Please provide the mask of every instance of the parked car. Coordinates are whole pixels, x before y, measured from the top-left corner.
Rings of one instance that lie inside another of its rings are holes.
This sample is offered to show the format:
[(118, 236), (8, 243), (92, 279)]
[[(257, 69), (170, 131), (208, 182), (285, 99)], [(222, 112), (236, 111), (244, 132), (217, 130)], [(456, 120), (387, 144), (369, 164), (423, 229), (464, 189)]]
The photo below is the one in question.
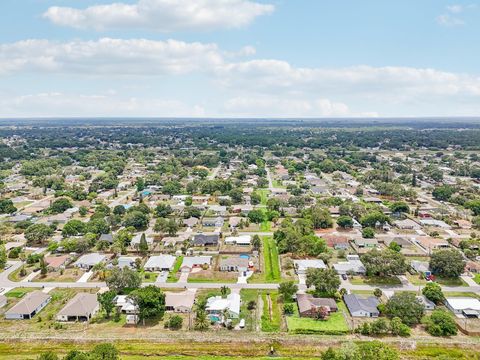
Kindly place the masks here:
[(346, 274), (342, 274), (342, 278), (343, 280), (347, 280), (348, 278)]

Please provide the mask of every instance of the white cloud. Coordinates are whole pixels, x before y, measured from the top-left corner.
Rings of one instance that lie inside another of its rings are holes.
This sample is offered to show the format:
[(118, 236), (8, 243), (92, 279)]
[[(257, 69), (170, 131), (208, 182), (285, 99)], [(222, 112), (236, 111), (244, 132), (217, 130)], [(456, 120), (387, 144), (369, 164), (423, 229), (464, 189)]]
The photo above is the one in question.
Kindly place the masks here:
[(450, 5), (446, 7), (447, 11), (457, 14), (462, 12), (463, 10), (463, 6), (458, 4), (454, 4), (456, 5)]
[(461, 19), (450, 14), (442, 14), (437, 17), (437, 22), (441, 25), (450, 27), (461, 26), (465, 24), (465, 22)]
[[(189, 98), (188, 102), (211, 101), (208, 113), (217, 115), (257, 113), (289, 116), (301, 115), (310, 116), (324, 116), (360, 115), (366, 112), (378, 112), (384, 115), (387, 108), (389, 115), (401, 114), (421, 108), (430, 115), (435, 115), (441, 108), (442, 114), (457, 112), (463, 109), (479, 109), (471, 114), (479, 115), (480, 108), (480, 76), (455, 73), (426, 68), (401, 67), (395, 66), (375, 67), (363, 65), (339, 68), (297, 67), (285, 61), (274, 59), (257, 59), (245, 60), (243, 56), (254, 57), (254, 48), (247, 47), (235, 52), (224, 52), (215, 44), (191, 43), (172, 40), (156, 41), (141, 39), (124, 40), (105, 38), (96, 41), (53, 42), (46, 40), (29, 40), (0, 45), (0, 76), (14, 80), (19, 75), (28, 74), (39, 89), (49, 89), (46, 96), (32, 95), (40, 112), (45, 113), (38, 99), (44, 99), (48, 103), (73, 102), (72, 95), (66, 95), (62, 84), (66, 78), (74, 84), (73, 76), (82, 81), (82, 85), (93, 89), (117, 86), (108, 82), (113, 81), (130, 95), (140, 93), (129, 87), (144, 84), (150, 88), (142, 93), (159, 91), (164, 94), (173, 94), (169, 90), (170, 83), (176, 85), (175, 98)], [(96, 105), (101, 113), (108, 113), (106, 106), (88, 97), (89, 103)], [(177, 114), (172, 107), (171, 116), (180, 116), (188, 112), (180, 108)], [(123, 105), (114, 103), (111, 110), (114, 116)], [(123, 96), (127, 103), (142, 102), (130, 96)], [(109, 94), (108, 100), (121, 98), (121, 94)], [(63, 93), (56, 97), (51, 93), (56, 90)], [(102, 87), (96, 87), (96, 79), (102, 82)], [(70, 113), (65, 108), (65, 116)]]
[(133, 74), (155, 75), (168, 73), (173, 74), (181, 74), (205, 68), (211, 69), (223, 63), (223, 56), (215, 44), (189, 43), (174, 40), (158, 41), (139, 39), (124, 40), (120, 39), (103, 38), (96, 41), (75, 41), (63, 43), (59, 43), (46, 40), (27, 40), (9, 44), (0, 45), (0, 75), (17, 71), (40, 71), (51, 72), (128, 75)]
[(236, 116), (259, 117), (293, 117), (297, 116), (322, 117), (348, 116), (352, 115), (349, 110), (347, 105), (339, 102), (333, 102), (327, 99), (317, 99), (313, 100), (301, 99), (293, 99), (270, 96), (255, 97), (236, 97), (228, 100), (224, 105), (226, 114)]
[(44, 13), (44, 17), (58, 25), (84, 29), (106, 30), (113, 29), (149, 29), (164, 32), (169, 32), (183, 30), (190, 30), (201, 31), (205, 30), (239, 28), (248, 25), (258, 16), (269, 14), (274, 11), (274, 6), (270, 4), (264, 4), (246, 0), (139, 0), (136, 4), (114, 3), (106, 5), (97, 5), (82, 9), (67, 7), (51, 7)]
[(48, 93), (40, 93), (9, 97), (4, 95), (0, 99), (0, 105), (2, 109), (2, 116), (23, 117), (74, 117), (81, 116), (90, 117), (113, 116), (124, 117), (128, 116), (163, 117), (173, 116), (180, 117), (201, 117), (205, 116), (205, 111), (203, 107), (198, 105), (191, 106), (182, 102), (177, 100), (127, 97), (127, 98), (116, 96), (113, 91), (106, 94), (94, 95), (73, 94), (67, 93), (52, 92)]
[(454, 4), (445, 7), (445, 12), (437, 17), (436, 20), (440, 25), (448, 27), (454, 27), (466, 25), (462, 15), (468, 10), (475, 9), (477, 4), (462, 5), (458, 4)]

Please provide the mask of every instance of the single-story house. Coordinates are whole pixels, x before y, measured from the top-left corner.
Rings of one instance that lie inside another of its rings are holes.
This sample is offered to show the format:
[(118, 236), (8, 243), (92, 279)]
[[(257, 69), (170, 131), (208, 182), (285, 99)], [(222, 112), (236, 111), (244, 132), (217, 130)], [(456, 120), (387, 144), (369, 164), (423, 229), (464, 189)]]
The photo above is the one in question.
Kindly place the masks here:
[(48, 256), (44, 258), (45, 264), (46, 264), (48, 269), (54, 271), (56, 271), (66, 266), (70, 258), (68, 255), (61, 255), (59, 256)]
[(467, 271), (473, 273), (480, 273), (480, 264), (477, 262), (471, 261), (467, 261), (465, 267), (465, 271)]
[(217, 246), (219, 241), (219, 234), (214, 233), (216, 234), (198, 234), (193, 237), (192, 242), (193, 246)]
[(377, 248), (379, 244), (378, 243), (377, 239), (360, 238), (356, 238), (354, 241), (356, 246), (359, 248)]
[(248, 270), (249, 266), (249, 259), (247, 258), (242, 257), (238, 256), (229, 256), (225, 258), (221, 258), (219, 264), (219, 271), (234, 272), (243, 272)]
[(473, 317), (480, 318), (480, 302), (478, 299), (469, 297), (462, 298), (460, 297), (455, 297), (453, 298), (446, 298), (445, 303), (448, 309), (450, 309), (453, 313), (458, 315), (462, 315), (466, 317)]
[(425, 309), (430, 311), (435, 309), (435, 303), (428, 299), (423, 295), (418, 295), (420, 296), (416, 296), (417, 300), (421, 303), (422, 303)]
[(322, 238), (325, 239), (327, 246), (328, 246), (337, 250), (345, 250), (349, 248), (349, 242), (347, 237), (345, 236), (331, 235), (323, 235)]
[(240, 309), (241, 299), (239, 294), (235, 293), (231, 293), (225, 298), (220, 297), (222, 296), (217, 296), (208, 298), (207, 301), (206, 310), (211, 320), (217, 322), (221, 322), (225, 310), (228, 310), (228, 318), (235, 319), (239, 317), (240, 313)]
[(334, 299), (328, 298), (316, 298), (309, 294), (302, 294), (298, 293), (296, 297), (297, 299), (297, 304), (300, 317), (316, 317), (316, 312), (319, 308), (323, 307), (327, 308), (329, 312), (334, 312), (338, 311), (337, 305)]
[(129, 314), (136, 314), (138, 313), (138, 309), (136, 305), (129, 299), (127, 295), (117, 295), (114, 299), (113, 301), (116, 307), (119, 308), (122, 313)]
[(429, 266), (429, 262), (424, 261), (412, 260), (410, 266), (411, 264), (412, 269), (421, 274), (425, 273), (430, 271)]
[(184, 241), (188, 240), (189, 236), (188, 234), (179, 234), (179, 235), (171, 237), (166, 237), (162, 238), (162, 242), (163, 241), (165, 246), (174, 246), (179, 243), (183, 243)]
[(143, 268), (147, 271), (168, 271), (172, 270), (175, 263), (176, 257), (168, 254), (164, 254), (156, 256), (152, 256), (149, 258)]
[(380, 313), (377, 307), (380, 303), (378, 299), (372, 296), (367, 298), (363, 298), (355, 294), (344, 294), (344, 301), (352, 317), (378, 317)]
[(421, 219), (420, 221), (422, 225), (427, 226), (438, 227), (444, 229), (451, 229), (451, 226), (444, 222), (444, 221), (433, 219)]
[(218, 205), (211, 205), (209, 208), (209, 210), (213, 212), (216, 215), (221, 216), (225, 216), (227, 212), (227, 208), (226, 206)]
[(191, 218), (185, 219), (183, 220), (183, 224), (188, 227), (191, 228), (192, 228), (198, 224), (199, 220), (200, 219), (193, 217), (189, 217)]
[(347, 261), (345, 262), (341, 262), (334, 264), (333, 263), (333, 267), (337, 272), (337, 273), (341, 275), (349, 273), (361, 274), (365, 274), (366, 273), (366, 269), (362, 262), (361, 261), (358, 255), (347, 255)]
[(51, 296), (38, 290), (26, 294), (23, 299), (14, 306), (5, 312), (5, 319), (9, 320), (22, 319), (31, 319), (45, 307), (46, 307), (51, 300)]
[(191, 269), (198, 267), (209, 266), (211, 265), (212, 256), (187, 256), (183, 258), (183, 261), (180, 269), (181, 269), (182, 272), (191, 271)]
[(102, 254), (96, 253), (89, 253), (91, 254), (86, 254), (80, 257), (74, 264), (77, 267), (88, 270), (92, 269), (94, 266), (106, 260), (106, 256)]
[(122, 256), (121, 255), (118, 259), (117, 267), (121, 269), (127, 267), (131, 269), (134, 269), (136, 266), (136, 257)]
[(252, 237), (250, 236), (252, 235), (241, 235), (239, 236), (232, 236), (226, 237), (224, 241), (225, 245), (237, 245), (246, 246), (250, 245)]
[(420, 236), (416, 238), (417, 243), (421, 246), (421, 247), (430, 252), (437, 249), (442, 249), (449, 248), (450, 244), (446, 240), (438, 238), (436, 238), (428, 236)]
[(402, 220), (398, 220), (394, 221), (394, 225), (398, 228), (404, 230), (419, 230), (421, 229), (421, 225), (420, 225), (416, 222), (410, 219), (406, 219)]
[(88, 293), (78, 293), (57, 313), (56, 320), (59, 321), (89, 321), (98, 311), (100, 306), (97, 300), (97, 295)]
[[(133, 248), (138, 248), (138, 245), (139, 247), (142, 236), (141, 232), (140, 234), (138, 234), (133, 237), (131, 242), (130, 245)], [(149, 247), (150, 246), (152, 245), (154, 240), (153, 237), (147, 234), (145, 239)]]
[(295, 270), (297, 274), (306, 274), (306, 273), (309, 268), (322, 269), (326, 269), (326, 266), (323, 260), (319, 259), (306, 259), (304, 260), (294, 260), (294, 264)]
[(254, 209), (253, 205), (249, 204), (241, 204), (239, 205), (234, 205), (232, 209), (233, 212), (236, 213), (240, 213), (246, 215), (247, 215)]
[(242, 219), (241, 217), (234, 216), (229, 218), (229, 225), (231, 229), (234, 229), (238, 227)]
[(395, 236), (397, 237), (386, 237), (384, 240), (386, 246), (390, 246), (391, 243), (394, 242), (400, 246), (400, 248), (405, 249), (411, 247), (413, 244), (405, 238), (403, 237)]
[(102, 234), (99, 239), (99, 241), (107, 242), (111, 244), (113, 243), (114, 239), (112, 234), (110, 233), (108, 234)]
[(203, 226), (212, 227), (221, 227), (224, 225), (224, 221), (225, 221), (223, 217), (218, 217), (214, 218), (204, 218), (202, 221)]
[(182, 313), (187, 313), (191, 312), (195, 301), (195, 291), (188, 290), (181, 292), (165, 292), (165, 303), (166, 311), (170, 311)]

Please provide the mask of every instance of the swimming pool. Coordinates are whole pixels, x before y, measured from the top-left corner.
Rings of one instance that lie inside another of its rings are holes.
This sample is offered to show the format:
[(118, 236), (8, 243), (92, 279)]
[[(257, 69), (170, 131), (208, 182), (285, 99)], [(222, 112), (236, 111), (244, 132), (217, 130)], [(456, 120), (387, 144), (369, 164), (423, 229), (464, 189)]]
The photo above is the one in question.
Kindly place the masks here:
[(247, 254), (242, 254), (241, 253), (240, 258), (248, 259), (251, 257)]

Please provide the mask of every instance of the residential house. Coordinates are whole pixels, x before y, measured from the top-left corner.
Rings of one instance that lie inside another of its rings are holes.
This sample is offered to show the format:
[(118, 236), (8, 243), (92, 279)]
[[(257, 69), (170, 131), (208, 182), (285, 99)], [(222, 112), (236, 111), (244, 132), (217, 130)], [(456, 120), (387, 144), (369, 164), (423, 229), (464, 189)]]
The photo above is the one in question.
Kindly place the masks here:
[(252, 235), (241, 235), (239, 236), (232, 236), (226, 237), (224, 241), (225, 245), (235, 245), (246, 246), (250, 245), (252, 237), (250, 236)]
[(195, 302), (195, 291), (189, 290), (181, 292), (165, 292), (165, 307), (166, 311), (171, 311), (179, 313), (188, 313), (192, 311), (193, 306)]
[(113, 236), (110, 232), (109, 234), (102, 234), (99, 239), (100, 242), (106, 242), (110, 244), (112, 244), (114, 240)]
[(478, 299), (469, 297), (454, 297), (450, 298), (446, 298), (445, 303), (448, 309), (452, 311), (455, 315), (464, 315), (462, 316), (467, 317), (480, 318), (480, 302)]
[(206, 311), (209, 315), (210, 319), (215, 322), (221, 322), (226, 311), (228, 313), (227, 317), (230, 319), (237, 319), (240, 314), (240, 309), (241, 299), (239, 293), (231, 293), (225, 298), (219, 296), (211, 297), (207, 299)]
[(355, 245), (359, 248), (371, 248), (369, 249), (377, 248), (379, 244), (378, 243), (377, 239), (360, 238), (356, 238), (354, 241)]
[(334, 264), (333, 263), (333, 267), (337, 272), (340, 275), (352, 273), (357, 274), (364, 274), (366, 273), (366, 269), (362, 262), (361, 261), (358, 255), (347, 255), (347, 261), (345, 262), (341, 262)]
[(51, 300), (51, 296), (38, 290), (28, 293), (15, 305), (11, 308), (5, 312), (5, 319), (9, 320), (24, 319), (31, 319), (44, 308), (46, 307)]
[(136, 257), (122, 256), (121, 256), (118, 258), (117, 267), (121, 269), (126, 268), (135, 269), (136, 267)]
[[(138, 233), (140, 234), (137, 234), (133, 237), (131, 242), (130, 245), (133, 248), (138, 249), (142, 237), (142, 233)], [(146, 240), (148, 246), (150, 247), (153, 243), (154, 239), (153, 238), (150, 234), (145, 234), (146, 236), (145, 240)]]
[(214, 227), (218, 228), (223, 226), (224, 224), (224, 218), (219, 216), (220, 217), (212, 218), (204, 218), (202, 221), (202, 225), (208, 227)]
[(450, 244), (446, 240), (438, 238), (436, 238), (428, 236), (420, 236), (414, 239), (423, 249), (424, 249), (430, 253), (434, 250), (441, 249), (449, 248)]
[(243, 218), (239, 217), (235, 216), (236, 217), (230, 217), (229, 220), (229, 225), (231, 230), (236, 229), (239, 225), (242, 219)]
[(176, 257), (168, 254), (164, 254), (156, 256), (152, 256), (149, 258), (143, 268), (147, 271), (168, 271), (172, 270), (176, 260)]
[(185, 219), (183, 220), (183, 224), (189, 228), (192, 228), (198, 224), (199, 220), (200, 219), (193, 217), (189, 217), (191, 218)]
[(437, 227), (444, 229), (451, 229), (451, 226), (444, 222), (444, 221), (432, 219), (421, 219), (420, 221), (422, 225), (426, 226)]
[(185, 256), (182, 263), (181, 268), (180, 268), (182, 272), (188, 272), (192, 270), (194, 268), (207, 266), (208, 268), (211, 264), (212, 257), (210, 256)]
[(410, 219), (405, 219), (403, 220), (398, 220), (394, 221), (394, 226), (395, 226), (400, 229), (405, 230), (419, 230), (421, 229), (421, 225), (420, 225), (416, 222)]
[(435, 309), (435, 303), (434, 303), (428, 299), (423, 295), (418, 295), (420, 296), (416, 296), (416, 299), (424, 306), (425, 310), (431, 311)]
[(50, 271), (56, 271), (62, 268), (65, 268), (70, 258), (68, 255), (61, 255), (57, 256), (46, 256), (44, 259), (45, 263)]
[(319, 308), (323, 307), (327, 308), (328, 312), (334, 312), (338, 311), (337, 305), (334, 299), (328, 298), (316, 298), (309, 294), (297, 293), (296, 299), (300, 317), (309, 317), (313, 318), (316, 317), (316, 313)]
[(326, 269), (326, 266), (322, 259), (306, 259), (304, 260), (294, 260), (294, 267), (297, 274), (306, 274), (307, 270), (311, 268), (318, 269)]
[(412, 269), (421, 274), (426, 274), (424, 273), (430, 272), (429, 266), (429, 262), (424, 261), (412, 260), (410, 266), (411, 264)]
[(91, 254), (86, 254), (80, 257), (74, 264), (74, 266), (87, 270), (91, 270), (94, 266), (106, 260), (106, 256), (102, 254), (96, 253), (89, 253)]
[(193, 237), (192, 241), (192, 245), (195, 246), (217, 246), (219, 241), (219, 234), (215, 233), (211, 234), (198, 234)]
[(400, 237), (396, 236), (398, 237), (388, 237), (384, 238), (384, 242), (386, 246), (390, 246), (391, 243), (394, 242), (398, 245), (400, 246), (400, 248), (404, 249), (412, 247), (413, 244), (405, 238), (404, 237)]
[(83, 293), (78, 293), (57, 313), (56, 320), (59, 321), (63, 321), (67, 322), (74, 321), (88, 321), (98, 312), (100, 307), (97, 298), (97, 294)]
[(367, 298), (363, 298), (355, 294), (344, 294), (344, 301), (352, 317), (378, 317), (380, 313), (377, 307), (380, 303), (378, 299), (372, 296)]
[(135, 305), (131, 299), (129, 299), (127, 295), (117, 295), (114, 299), (113, 301), (115, 305), (120, 311), (121, 312), (127, 314), (137, 314), (138, 312), (138, 307)]
[(219, 269), (220, 271), (231, 272), (244, 272), (248, 270), (249, 266), (249, 260), (250, 259), (239, 256), (230, 256), (223, 258), (223, 256), (220, 260), (219, 265)]
[(332, 235), (322, 235), (321, 237), (325, 239), (327, 246), (328, 246), (337, 250), (346, 250), (350, 247), (348, 239), (346, 236)]

